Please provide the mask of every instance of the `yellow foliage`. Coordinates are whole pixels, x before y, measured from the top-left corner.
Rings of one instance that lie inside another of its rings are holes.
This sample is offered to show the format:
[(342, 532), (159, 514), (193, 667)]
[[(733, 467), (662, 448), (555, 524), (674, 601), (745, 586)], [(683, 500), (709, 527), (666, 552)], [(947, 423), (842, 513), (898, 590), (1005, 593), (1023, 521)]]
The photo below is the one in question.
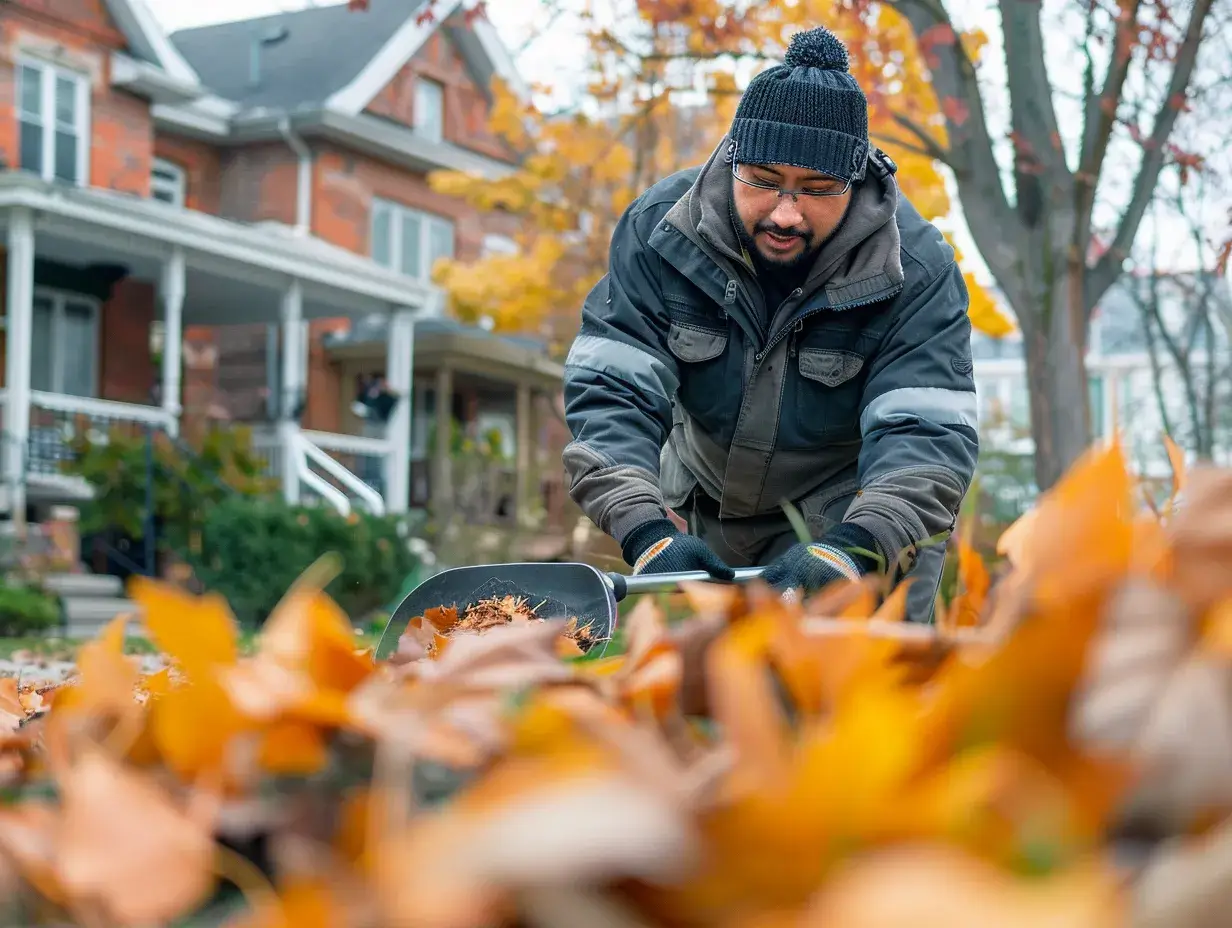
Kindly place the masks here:
[[(492, 319), (498, 331), (554, 332), (565, 340), (575, 334), (582, 298), (606, 270), (611, 232), (622, 212), (651, 183), (704, 159), (730, 124), (741, 89), (724, 55), (753, 54), (780, 59), (791, 34), (823, 22), (849, 44), (851, 69), (870, 101), (870, 135), (899, 165), (897, 179), (903, 193), (928, 220), (945, 217), (952, 207), (937, 163), (894, 116), (905, 116), (938, 146), (946, 146), (945, 121), (910, 23), (889, 5), (836, 6), (828, 0), (733, 5), (719, 0), (638, 0), (633, 17), (622, 13), (614, 34), (594, 10), (582, 16), (591, 48), (587, 91), (600, 116), (580, 107), (568, 114), (548, 115), (521, 101), (499, 80), (489, 128), (523, 159), (507, 176), (494, 180), (454, 171), (436, 173), (429, 178), (435, 190), (464, 198), (481, 210), (503, 209), (523, 219), (521, 260), (483, 258), (453, 264), (436, 279), (447, 289), (453, 311), (463, 320)], [(977, 330), (999, 337), (1013, 328), (969, 273), (973, 324)], [(960, 38), (974, 60), (988, 38), (976, 31)], [(705, 99), (697, 106), (681, 107), (675, 91), (694, 92), (705, 87)]]

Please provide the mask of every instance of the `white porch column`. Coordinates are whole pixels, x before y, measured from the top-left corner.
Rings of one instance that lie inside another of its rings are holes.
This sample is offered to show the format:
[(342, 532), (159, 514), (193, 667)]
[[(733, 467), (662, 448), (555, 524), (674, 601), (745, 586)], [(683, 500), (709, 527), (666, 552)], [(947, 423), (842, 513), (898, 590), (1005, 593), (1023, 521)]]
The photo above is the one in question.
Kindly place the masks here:
[(19, 533), (25, 529), (25, 473), (30, 414), (33, 297), (35, 245), (32, 213), (28, 208), (16, 207), (10, 211), (7, 244), (7, 332), (5, 385), (7, 393), (3, 427), (6, 439), (3, 450), (5, 477), (9, 487), (12, 518)]
[(390, 513), (406, 513), (409, 509), (410, 455), (413, 395), (414, 317), (410, 309), (400, 308), (392, 313), (388, 330), (386, 376), (390, 389), (400, 397), (386, 426), (386, 439), (391, 447), (384, 463), (386, 508)]
[(515, 429), (516, 438), (515, 493), (515, 512), (519, 526), (529, 510), (531, 491), (532, 397), (530, 385), (521, 381), (516, 388)]
[(181, 354), (183, 338), (182, 312), (185, 295), (185, 280), (186, 276), (185, 255), (182, 247), (176, 246), (163, 266), (160, 286), (164, 317), (164, 339), (162, 363), (162, 407), (169, 417), (169, 430), (173, 436), (178, 436), (182, 409), (181, 398)]
[(281, 306), (281, 320), (283, 344), (280, 392), (281, 405), (278, 427), (282, 461), (281, 474), (284, 497), (290, 505), (298, 504), (300, 499), (300, 486), (296, 452), (296, 441), (300, 425), (294, 415), (296, 406), (302, 398), (306, 379), (305, 365), (302, 285), (299, 280), (292, 280), (283, 295)]

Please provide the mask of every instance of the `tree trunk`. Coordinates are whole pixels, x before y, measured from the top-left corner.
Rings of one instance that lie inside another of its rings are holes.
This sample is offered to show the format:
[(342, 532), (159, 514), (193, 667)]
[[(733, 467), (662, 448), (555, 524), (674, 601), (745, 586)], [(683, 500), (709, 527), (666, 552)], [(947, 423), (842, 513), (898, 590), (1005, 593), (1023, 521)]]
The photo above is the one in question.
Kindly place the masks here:
[[(1035, 445), (1034, 464), (1037, 485), (1042, 493), (1057, 482), (1090, 445), (1090, 423), (1089, 396), (1082, 335), (1075, 337), (1074, 313), (1081, 313), (1082, 307), (1069, 305), (1075, 289), (1066, 276), (1057, 279), (1051, 291), (1052, 306), (1044, 313), (1029, 311), (1037, 323), (1024, 328), (1032, 437)], [(1020, 319), (1026, 318), (1027, 313), (1018, 313)]]

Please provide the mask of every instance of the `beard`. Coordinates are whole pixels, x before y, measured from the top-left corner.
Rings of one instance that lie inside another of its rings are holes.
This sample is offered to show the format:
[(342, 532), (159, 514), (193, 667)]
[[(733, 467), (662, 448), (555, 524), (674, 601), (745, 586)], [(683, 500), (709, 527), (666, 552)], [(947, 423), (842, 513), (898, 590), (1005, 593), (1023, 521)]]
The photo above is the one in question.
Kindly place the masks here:
[[(795, 279), (808, 271), (825, 241), (818, 241), (815, 233), (804, 227), (783, 228), (768, 220), (758, 221), (751, 235), (733, 207), (731, 211), (733, 224), (742, 243), (752, 258), (759, 274), (770, 274)], [(762, 253), (755, 240), (756, 233), (769, 232), (785, 237), (790, 236), (800, 237), (803, 247), (797, 254), (789, 258), (769, 257)]]

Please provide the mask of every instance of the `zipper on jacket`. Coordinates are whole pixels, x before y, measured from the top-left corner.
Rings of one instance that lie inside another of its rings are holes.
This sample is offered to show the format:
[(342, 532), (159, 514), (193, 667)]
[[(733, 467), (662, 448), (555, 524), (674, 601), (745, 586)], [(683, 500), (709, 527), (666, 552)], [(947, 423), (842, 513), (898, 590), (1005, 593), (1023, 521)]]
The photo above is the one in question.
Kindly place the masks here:
[[(752, 376), (756, 376), (760, 368), (760, 364), (775, 346), (788, 334), (801, 329), (805, 320), (818, 313), (838, 308), (837, 307), (816, 307), (798, 316), (794, 325), (781, 328), (778, 332), (773, 335), (763, 349), (755, 355), (755, 364)], [(860, 301), (842, 304), (844, 310), (879, 302), (897, 294), (902, 289), (901, 285), (889, 293)]]

